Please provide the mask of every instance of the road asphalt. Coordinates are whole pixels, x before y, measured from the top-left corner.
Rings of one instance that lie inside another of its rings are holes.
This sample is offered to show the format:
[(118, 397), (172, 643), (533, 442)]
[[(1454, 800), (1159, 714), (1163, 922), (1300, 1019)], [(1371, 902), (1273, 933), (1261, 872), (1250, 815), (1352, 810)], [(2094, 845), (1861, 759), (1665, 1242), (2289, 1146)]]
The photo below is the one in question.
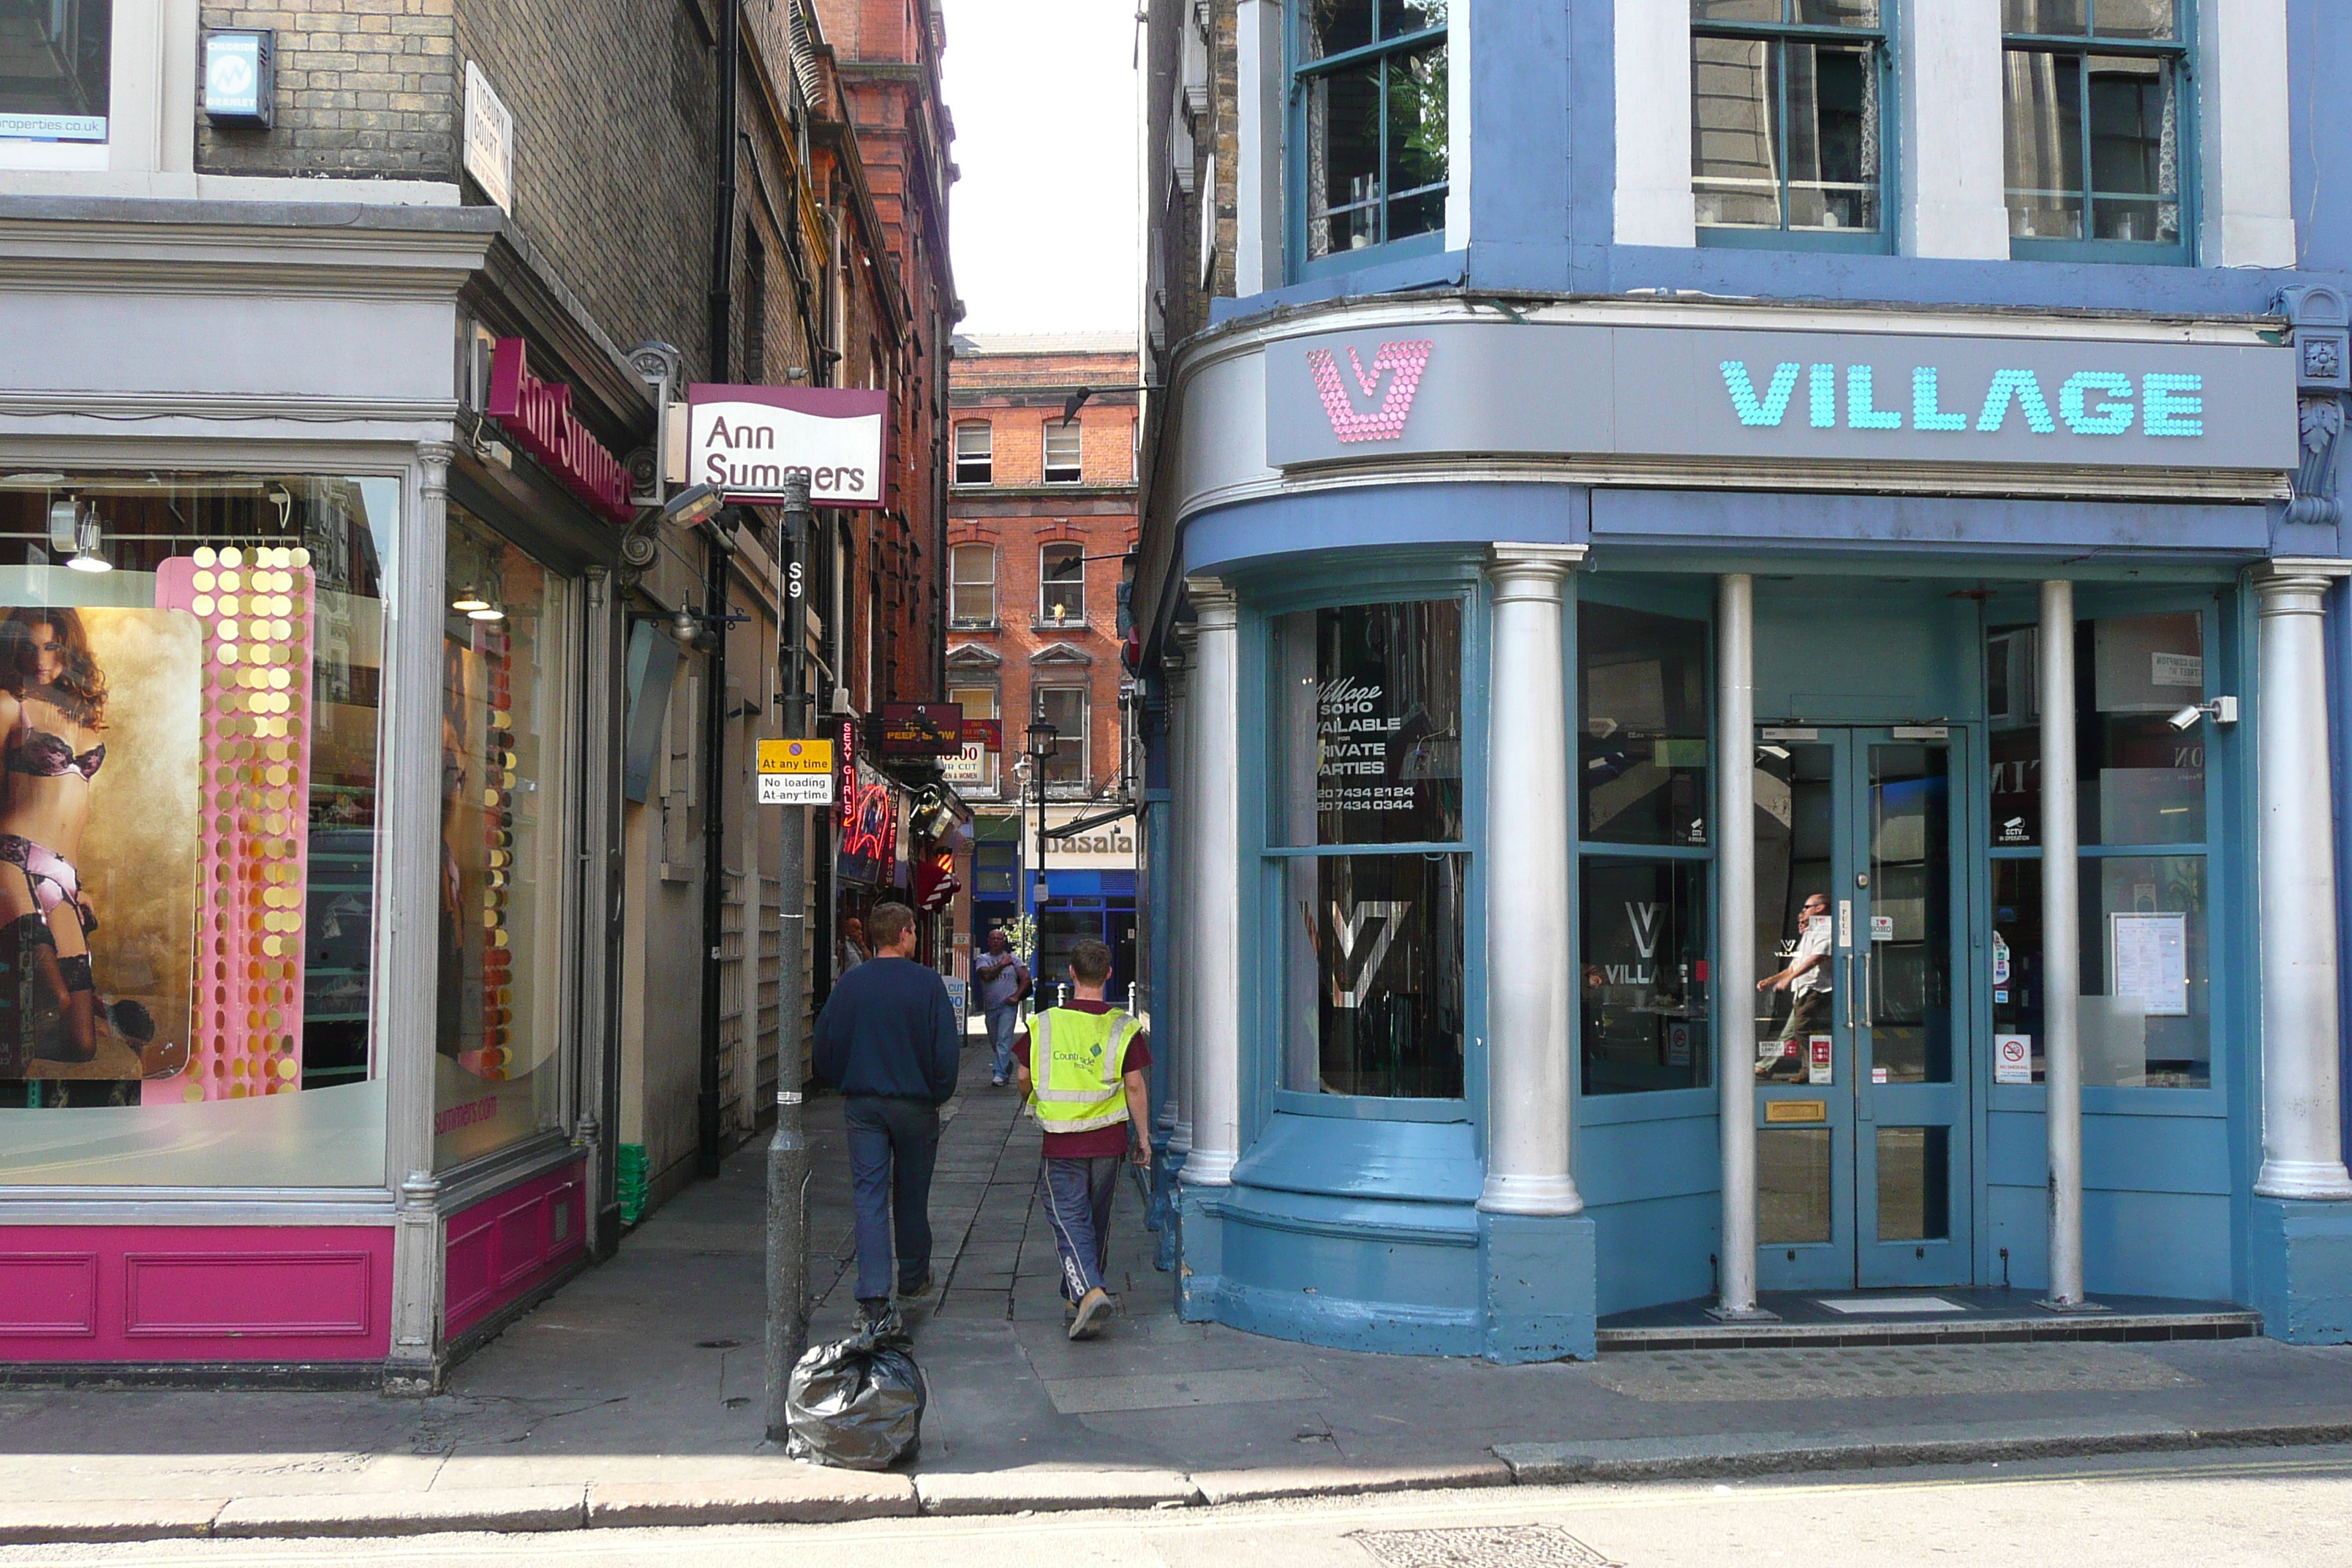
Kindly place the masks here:
[[(1073, 1345), (1063, 1335), (1051, 1241), (1034, 1204), (1039, 1137), (971, 1049), (943, 1138), (933, 1198), (935, 1295), (908, 1313), (931, 1395), (918, 1463), (886, 1476), (827, 1469), (789, 1460), (761, 1433), (763, 1143), (757, 1140), (628, 1235), (616, 1257), (573, 1279), (457, 1369), (440, 1396), (400, 1400), (365, 1393), (12, 1387), (0, 1390), (0, 1444), (15, 1479), (0, 1507), (0, 1544), (210, 1536), (316, 1538), (845, 1521), (896, 1516), (1246, 1508), (1282, 1499), (1699, 1479), (2352, 1442), (2352, 1348), (2289, 1346), (2267, 1340), (1609, 1352), (1597, 1363), (1523, 1366), (1318, 1350), (1176, 1320), (1134, 1188), (1122, 1186), (1113, 1268), (1126, 1308), (1101, 1340)], [(814, 1100), (811, 1265), (818, 1339), (843, 1334), (851, 1321), (849, 1215), (838, 1100)]]

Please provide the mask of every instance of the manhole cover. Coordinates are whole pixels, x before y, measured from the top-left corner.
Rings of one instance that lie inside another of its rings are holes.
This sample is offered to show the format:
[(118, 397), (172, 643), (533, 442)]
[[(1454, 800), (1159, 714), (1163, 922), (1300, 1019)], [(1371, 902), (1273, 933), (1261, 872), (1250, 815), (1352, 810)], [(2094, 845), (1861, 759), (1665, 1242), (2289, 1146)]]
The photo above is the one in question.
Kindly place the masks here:
[(1351, 1535), (1387, 1568), (1622, 1568), (1612, 1560), (1567, 1532), (1550, 1525), (1532, 1524), (1355, 1531)]

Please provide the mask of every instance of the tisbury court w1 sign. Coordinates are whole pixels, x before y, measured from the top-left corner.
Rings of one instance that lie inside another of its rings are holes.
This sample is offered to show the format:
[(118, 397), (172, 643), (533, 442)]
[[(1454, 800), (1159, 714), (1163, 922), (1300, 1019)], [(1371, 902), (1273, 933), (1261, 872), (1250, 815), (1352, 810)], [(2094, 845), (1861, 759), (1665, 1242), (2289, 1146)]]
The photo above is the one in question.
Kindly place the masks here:
[(885, 391), (695, 384), (689, 386), (688, 483), (719, 485), (730, 503), (772, 503), (782, 500), (785, 476), (802, 470), (809, 477), (812, 505), (877, 509), (884, 505), (889, 396)]

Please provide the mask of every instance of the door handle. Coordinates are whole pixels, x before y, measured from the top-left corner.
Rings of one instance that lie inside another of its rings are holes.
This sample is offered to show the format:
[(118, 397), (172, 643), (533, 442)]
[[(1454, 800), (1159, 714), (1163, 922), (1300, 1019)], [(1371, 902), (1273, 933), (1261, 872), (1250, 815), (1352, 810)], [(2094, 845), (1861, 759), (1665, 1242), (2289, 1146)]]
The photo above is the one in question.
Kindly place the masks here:
[(1845, 969), (1843, 989), (1846, 1005), (1846, 1025), (1851, 1033), (1856, 1026), (1853, 985), (1853, 965), (1852, 953), (1850, 950), (1843, 955)]
[(1874, 1025), (1874, 1010), (1872, 991), (1872, 976), (1874, 956), (1874, 948), (1864, 953), (1863, 963), (1863, 981), (1862, 1024), (1866, 1026)]

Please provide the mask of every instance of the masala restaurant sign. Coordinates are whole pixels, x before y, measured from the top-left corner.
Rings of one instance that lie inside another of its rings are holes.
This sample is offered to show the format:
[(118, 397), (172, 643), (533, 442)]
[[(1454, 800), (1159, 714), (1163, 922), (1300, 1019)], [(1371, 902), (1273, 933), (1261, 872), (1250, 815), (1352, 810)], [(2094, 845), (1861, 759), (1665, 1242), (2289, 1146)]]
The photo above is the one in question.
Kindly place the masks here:
[(873, 509), (882, 508), (887, 432), (888, 395), (885, 391), (695, 384), (688, 387), (688, 482), (719, 485), (729, 503), (773, 503), (782, 500), (784, 479), (796, 472), (807, 475), (813, 505)]

